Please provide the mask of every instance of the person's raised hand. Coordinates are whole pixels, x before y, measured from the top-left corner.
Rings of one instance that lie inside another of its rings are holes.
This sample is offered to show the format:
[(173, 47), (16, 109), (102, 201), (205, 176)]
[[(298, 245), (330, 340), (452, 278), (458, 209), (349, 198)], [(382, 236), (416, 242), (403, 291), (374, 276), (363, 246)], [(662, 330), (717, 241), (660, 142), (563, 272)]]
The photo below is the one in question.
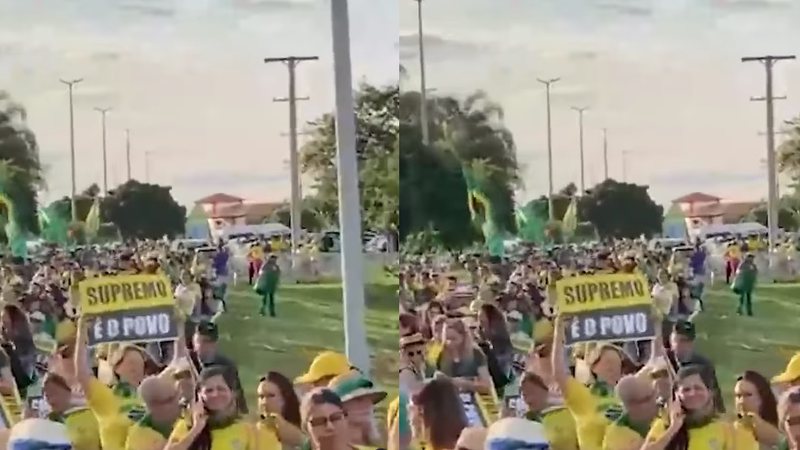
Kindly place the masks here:
[(670, 403), (669, 408), (670, 427), (676, 428), (680, 428), (683, 424), (685, 419), (685, 413), (682, 406), (681, 402), (676, 399)]

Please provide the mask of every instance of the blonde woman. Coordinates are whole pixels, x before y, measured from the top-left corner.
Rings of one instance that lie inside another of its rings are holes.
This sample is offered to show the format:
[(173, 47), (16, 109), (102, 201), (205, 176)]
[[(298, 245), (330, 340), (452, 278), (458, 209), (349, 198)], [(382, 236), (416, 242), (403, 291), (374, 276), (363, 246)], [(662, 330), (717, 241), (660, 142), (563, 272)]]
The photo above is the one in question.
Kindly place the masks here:
[(486, 357), (482, 351), (476, 346), (470, 333), (463, 321), (459, 319), (448, 319), (445, 323), (442, 333), (443, 347), (436, 364), (437, 370), (452, 378), (453, 383), (462, 391), (469, 391), (487, 394), (491, 392), (493, 384), (488, 368)]

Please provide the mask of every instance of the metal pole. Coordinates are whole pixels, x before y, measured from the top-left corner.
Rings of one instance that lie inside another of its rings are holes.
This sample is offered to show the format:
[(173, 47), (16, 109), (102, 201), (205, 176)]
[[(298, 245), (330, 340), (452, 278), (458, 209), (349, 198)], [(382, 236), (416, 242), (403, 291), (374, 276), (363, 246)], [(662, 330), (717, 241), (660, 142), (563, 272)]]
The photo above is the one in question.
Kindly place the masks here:
[(766, 131), (768, 186), (768, 209), (767, 213), (768, 225), (769, 257), (770, 266), (772, 266), (772, 255), (777, 243), (778, 219), (777, 178), (775, 159), (774, 136), (774, 116), (773, 77), (772, 70), (776, 61), (783, 60), (791, 60), (795, 59), (795, 55), (781, 56), (768, 56), (758, 57), (747, 57), (741, 58), (742, 62), (760, 61), (764, 64), (766, 71), (766, 91), (764, 99), (766, 102)]
[(627, 157), (629, 152), (627, 150), (622, 152), (622, 176), (623, 182), (627, 182)]
[(303, 98), (296, 97), (296, 79), (295, 70), (299, 62), (319, 59), (315, 57), (300, 57), (290, 56), (277, 58), (265, 58), (265, 63), (282, 62), (287, 65), (289, 73), (288, 97), (273, 99), (278, 102), (288, 102), (289, 108), (290, 184), (291, 188), (290, 211), (291, 242), (292, 252), (292, 264), (294, 268), (294, 255), (298, 255), (300, 243), (302, 208), (302, 195), (300, 185), (300, 175), (297, 140), (297, 114), (296, 101), (301, 100), (307, 100), (307, 97)]
[(422, 0), (415, 0), (418, 5), (418, 38), (419, 54), (420, 76), (420, 94), (421, 98), (420, 109), (420, 124), (423, 144), (428, 145), (430, 144), (427, 104), (427, 95), (425, 69), (424, 47), (423, 38), (424, 40), (423, 29)]
[(585, 170), (584, 147), (584, 135), (583, 116), (584, 112), (588, 110), (588, 107), (572, 107), (572, 109), (578, 112), (579, 120), (579, 136), (580, 158), (580, 195), (584, 195), (586, 191), (585, 186)]
[(607, 135), (607, 130), (605, 127), (603, 130), (603, 148), (604, 170), (604, 180), (609, 180), (608, 159)]
[(68, 86), (69, 96), (69, 110), (70, 132), (70, 149), (71, 171), (71, 217), (73, 222), (78, 222), (77, 207), (76, 171), (75, 141), (74, 136), (74, 117), (73, 94), (73, 85), (83, 81), (83, 79), (65, 80), (61, 79), (60, 81)]
[(112, 110), (111, 108), (95, 108), (96, 111), (100, 112), (101, 116), (102, 128), (102, 151), (103, 173), (103, 193), (104, 197), (108, 195), (108, 181), (107, 158), (106, 133), (106, 113)]
[(151, 151), (146, 151), (145, 154), (145, 181), (146, 183), (150, 183), (150, 159)]
[(547, 121), (547, 140), (548, 162), (548, 206), (549, 220), (551, 221), (555, 220), (554, 201), (553, 168), (552, 141), (551, 116), (550, 93), (551, 84), (557, 82), (561, 78), (555, 78), (547, 80), (537, 79), (538, 81), (546, 86), (546, 99)]
[(365, 330), (363, 263), (363, 247), (361, 233), (361, 213), (356, 155), (356, 137), (355, 116), (353, 100), (349, 37), (349, 24), (347, 0), (331, 0), (331, 4), (336, 110), (337, 170), (339, 194), (339, 216), (341, 239), (341, 263), (344, 307), (345, 348), (350, 363), (368, 374), (370, 367), (370, 359)]
[(126, 153), (127, 175), (127, 181), (130, 181), (132, 179), (131, 174), (131, 162), (130, 139), (130, 134), (129, 129), (126, 129)]

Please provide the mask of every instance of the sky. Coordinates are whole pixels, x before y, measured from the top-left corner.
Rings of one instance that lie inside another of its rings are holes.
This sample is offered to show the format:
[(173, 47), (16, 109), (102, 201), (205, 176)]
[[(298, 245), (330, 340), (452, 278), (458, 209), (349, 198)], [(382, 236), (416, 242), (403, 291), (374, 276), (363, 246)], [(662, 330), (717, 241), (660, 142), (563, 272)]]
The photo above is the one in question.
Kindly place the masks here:
[[(70, 193), (69, 121), (68, 90), (58, 79), (84, 78), (74, 89), (76, 164), (76, 182), (79, 192), (95, 181), (102, 187), (101, 118), (95, 107), (113, 107), (107, 118), (108, 179), (110, 188), (126, 180), (124, 129), (130, 128), (133, 177), (144, 181), (147, 171), (151, 182), (171, 185), (177, 201), (189, 205), (199, 198), (217, 192), (233, 194), (251, 201), (281, 201), (289, 195), (288, 142), (288, 104), (272, 102), (288, 93), (288, 70), (281, 64), (263, 64), (263, 57), (319, 56), (319, 61), (302, 63), (297, 68), (297, 96), (309, 96), (309, 101), (298, 102), (298, 121), (302, 124), (334, 109), (332, 47), (330, 37), (330, 0), (0, 0), (0, 89), (6, 90), (27, 109), (29, 127), (36, 133), (49, 189), (40, 196), (46, 202)], [(351, 54), (354, 85), (363, 81), (381, 85), (398, 82), (398, 12), (395, 0), (350, 0)], [(148, 171), (145, 152), (150, 152)]]
[[(650, 185), (650, 194), (661, 204), (693, 191), (705, 192), (732, 201), (757, 201), (767, 194), (765, 137), (758, 135), (766, 129), (765, 103), (749, 101), (751, 97), (765, 95), (765, 69), (760, 63), (741, 63), (742, 56), (780, 55), (800, 51), (800, 0), (424, 0), (423, 17), (427, 87), (437, 95), (451, 95), (462, 98), (477, 90), (484, 90), (505, 110), (505, 123), (515, 137), (524, 186), (517, 198), (524, 201), (547, 192), (546, 98), (544, 86), (535, 80), (561, 77), (551, 90), (554, 181), (556, 191), (571, 181), (580, 182), (578, 113), (570, 107), (591, 107), (584, 115), (584, 145), (587, 187), (603, 180), (602, 128), (608, 128), (609, 176), (623, 180), (623, 152), (628, 152), (624, 166), (627, 181)], [(400, 0), (400, 59), (409, 74), (401, 86), (419, 90), (417, 2)], [(788, 97), (775, 103), (776, 124), (800, 113), (800, 62), (785, 61), (774, 66), (775, 95)]]

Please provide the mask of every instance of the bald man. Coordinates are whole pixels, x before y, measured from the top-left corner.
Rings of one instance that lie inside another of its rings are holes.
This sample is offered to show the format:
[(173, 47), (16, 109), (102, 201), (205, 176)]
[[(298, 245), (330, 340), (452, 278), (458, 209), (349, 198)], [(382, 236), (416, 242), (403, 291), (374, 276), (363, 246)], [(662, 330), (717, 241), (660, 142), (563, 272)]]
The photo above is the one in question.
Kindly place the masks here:
[(139, 395), (146, 407), (146, 415), (130, 428), (126, 444), (126, 450), (162, 450), (166, 444), (175, 423), (181, 414), (180, 396), (174, 381), (170, 376), (149, 376), (143, 380), (138, 389)]
[(646, 376), (634, 375), (626, 375), (620, 379), (615, 388), (616, 396), (623, 404), (623, 414), (606, 428), (602, 450), (637, 450), (641, 447), (653, 421), (658, 414), (659, 410), (657, 399), (657, 393), (651, 379)]

